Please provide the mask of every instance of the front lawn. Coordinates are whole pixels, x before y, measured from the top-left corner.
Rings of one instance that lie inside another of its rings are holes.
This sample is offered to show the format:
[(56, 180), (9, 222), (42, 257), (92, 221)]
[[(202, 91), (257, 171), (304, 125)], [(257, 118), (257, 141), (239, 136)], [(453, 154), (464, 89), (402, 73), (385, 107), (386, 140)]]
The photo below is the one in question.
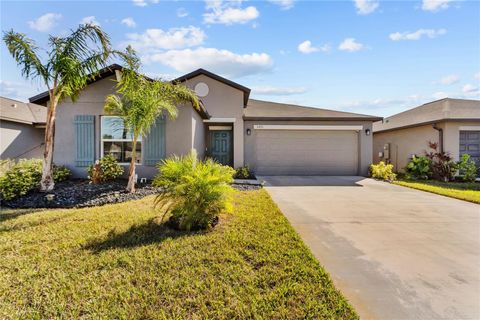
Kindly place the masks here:
[(0, 318), (60, 318), (215, 319), (359, 319), (353, 309), (334, 287), (329, 277), (297, 235), (265, 191), (235, 192), (235, 209), (233, 214), (222, 215), (219, 225), (211, 232), (186, 233), (169, 230), (158, 219), (159, 213), (152, 209), (152, 198), (93, 208), (34, 211), (4, 210), (0, 212)]
[(475, 203), (480, 203), (480, 183), (470, 182), (472, 183), (462, 182), (449, 182), (447, 183), (434, 180), (420, 181), (402, 180), (393, 182), (396, 184), (412, 188), (434, 193), (450, 197)]

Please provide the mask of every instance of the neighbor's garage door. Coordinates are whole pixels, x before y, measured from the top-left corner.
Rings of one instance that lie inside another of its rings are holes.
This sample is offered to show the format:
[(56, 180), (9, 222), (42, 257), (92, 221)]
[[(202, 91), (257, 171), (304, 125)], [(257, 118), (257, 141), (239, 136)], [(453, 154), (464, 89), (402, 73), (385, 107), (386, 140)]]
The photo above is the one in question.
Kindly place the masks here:
[(480, 131), (460, 131), (460, 155), (469, 154), (473, 160), (475, 160), (477, 166), (480, 166)]
[(334, 131), (312, 130), (256, 130), (256, 165), (255, 172), (259, 175), (358, 175), (358, 133), (355, 131)]

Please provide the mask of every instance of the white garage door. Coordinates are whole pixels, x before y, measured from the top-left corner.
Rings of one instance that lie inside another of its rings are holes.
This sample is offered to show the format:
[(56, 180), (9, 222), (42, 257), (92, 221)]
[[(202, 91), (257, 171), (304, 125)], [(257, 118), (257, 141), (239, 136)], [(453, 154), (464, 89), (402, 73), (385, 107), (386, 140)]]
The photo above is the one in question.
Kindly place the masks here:
[(257, 175), (358, 175), (358, 133), (355, 131), (334, 131), (312, 130), (258, 130), (256, 133), (256, 166), (255, 170)]

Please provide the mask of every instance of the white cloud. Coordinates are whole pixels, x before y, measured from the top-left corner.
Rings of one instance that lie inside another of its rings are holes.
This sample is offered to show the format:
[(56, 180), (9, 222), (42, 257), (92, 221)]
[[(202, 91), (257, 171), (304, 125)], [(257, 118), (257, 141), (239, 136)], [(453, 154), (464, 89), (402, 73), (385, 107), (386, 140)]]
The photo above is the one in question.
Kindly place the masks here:
[(360, 43), (356, 42), (357, 41), (353, 38), (347, 38), (339, 45), (338, 49), (341, 50), (353, 52), (361, 50), (364, 48), (364, 45)]
[(320, 47), (314, 47), (311, 42), (312, 41), (306, 40), (298, 45), (297, 50), (298, 48), (298, 51), (304, 54), (309, 54), (315, 52), (321, 51), (323, 52), (327, 52), (330, 50), (330, 46), (327, 44), (325, 44)]
[(125, 46), (129, 44), (137, 50), (152, 49), (150, 50), (173, 49), (177, 49), (201, 45), (206, 37), (205, 33), (197, 27), (189, 26), (190, 27), (173, 28), (165, 31), (161, 29), (148, 29), (143, 33), (130, 33), (126, 35), (127, 39), (122, 46)]
[(389, 35), (390, 39), (394, 41), (405, 40), (419, 40), (424, 36), (425, 36), (432, 39), (445, 34), (447, 33), (447, 29), (437, 29), (439, 30), (431, 29), (420, 29), (414, 32), (398, 32), (392, 33)]
[(474, 77), (475, 79), (480, 80), (480, 72), (479, 72), (475, 74)]
[(0, 96), (22, 101), (28, 101), (28, 98), (38, 93), (38, 91), (43, 91), (44, 87), (42, 86), (35, 89), (32, 85), (27, 83), (28, 82), (23, 83), (10, 81), (0, 80)]
[(453, 1), (451, 0), (423, 0), (422, 5), (422, 9), (426, 11), (428, 11), (435, 12), (443, 9), (447, 9), (449, 7), (449, 3)]
[(452, 74), (453, 75), (448, 75), (441, 78), (438, 82), (439, 83), (445, 85), (450, 85), (456, 83), (460, 80), (460, 77), (458, 75)]
[(42, 32), (46, 32), (50, 30), (55, 26), (57, 25), (58, 21), (62, 18), (62, 14), (52, 13), (47, 13), (32, 21), (28, 21), (28, 25), (33, 29)]
[(268, 1), (277, 5), (281, 7), (282, 10), (288, 10), (294, 7), (295, 0), (268, 0)]
[(437, 92), (433, 94), (432, 97), (437, 100), (444, 99), (442, 98), (446, 98), (450, 95), (448, 93), (442, 92)]
[(121, 23), (125, 25), (130, 28), (134, 28), (136, 27), (136, 23), (133, 18), (129, 17), (122, 19)]
[(378, 0), (354, 0), (355, 6), (357, 9), (357, 13), (361, 15), (367, 15), (374, 12), (378, 7), (379, 5)]
[(254, 20), (260, 16), (259, 11), (253, 6), (249, 6), (245, 8), (241, 8), (241, 1), (230, 1), (212, 0), (208, 0), (206, 6), (207, 12), (203, 16), (205, 23), (210, 24), (223, 24), (228, 25), (237, 24), (244, 24), (250, 21)]
[(280, 95), (278, 96), (292, 95), (306, 93), (307, 89), (303, 87), (288, 87), (284, 88), (268, 86), (259, 86), (261, 87), (256, 87), (252, 88), (252, 92), (255, 94), (260, 95)]
[(271, 71), (273, 67), (273, 61), (269, 55), (265, 53), (237, 54), (227, 50), (222, 50), (214, 48), (207, 48), (201, 47), (194, 49), (174, 50), (148, 55), (142, 57), (145, 63), (157, 62), (168, 66), (179, 72), (185, 73), (199, 68), (203, 68), (226, 77), (234, 78)]
[(80, 24), (88, 24), (96, 26), (100, 26), (100, 23), (97, 21), (95, 16), (88, 16), (81, 19)]
[(478, 87), (475, 86), (471, 84), (465, 84), (462, 89), (462, 92), (467, 93), (473, 93), (478, 91)]
[(187, 10), (185, 8), (181, 7), (182, 8), (178, 8), (176, 13), (177, 15), (177, 17), (182, 18), (187, 17), (189, 14)]
[(145, 0), (132, 0), (132, 1), (134, 5), (142, 7), (147, 6), (147, 4)]

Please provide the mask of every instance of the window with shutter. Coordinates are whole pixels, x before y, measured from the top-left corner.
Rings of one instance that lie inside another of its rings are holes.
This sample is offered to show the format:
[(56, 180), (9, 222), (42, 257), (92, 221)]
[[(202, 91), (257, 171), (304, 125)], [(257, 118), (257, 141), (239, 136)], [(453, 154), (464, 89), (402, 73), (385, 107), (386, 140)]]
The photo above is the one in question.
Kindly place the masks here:
[(154, 124), (151, 129), (148, 135), (144, 139), (144, 165), (150, 166), (154, 166), (161, 160), (165, 158), (165, 130), (166, 122), (164, 117), (159, 117)]
[(94, 163), (95, 159), (95, 115), (77, 115), (74, 117), (75, 135), (75, 165), (78, 167), (85, 167), (89, 165)]

